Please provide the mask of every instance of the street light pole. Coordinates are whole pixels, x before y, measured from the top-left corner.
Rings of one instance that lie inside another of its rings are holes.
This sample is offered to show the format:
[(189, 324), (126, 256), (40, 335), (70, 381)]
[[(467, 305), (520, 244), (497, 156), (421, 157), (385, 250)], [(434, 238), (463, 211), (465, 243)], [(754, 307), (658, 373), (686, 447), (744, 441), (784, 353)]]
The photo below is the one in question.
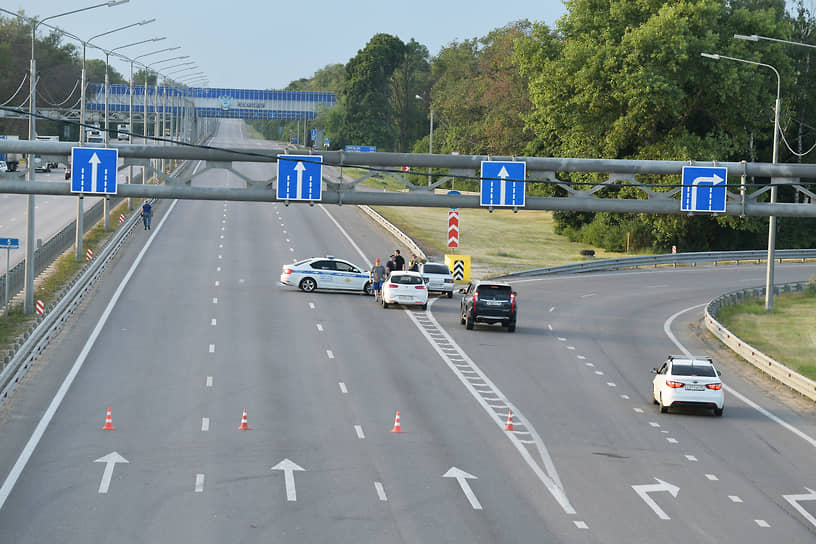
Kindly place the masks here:
[[(38, 20), (35, 17), (32, 21), (30, 72), (29, 123), (29, 140), (36, 140), (36, 87), (37, 79), (35, 51), (36, 37), (36, 31), (38, 26), (48, 20), (89, 10), (99, 7), (111, 7), (125, 3), (130, 0), (110, 0), (110, 1), (82, 8), (61, 13)], [(34, 310), (33, 286), (34, 282), (35, 208), (34, 194), (30, 194), (27, 198), (27, 225), (26, 244), (24, 314), (31, 314)], [(26, 180), (32, 183), (34, 171), (34, 153), (29, 153), (27, 159), (27, 171)]]
[[(772, 164), (778, 164), (778, 156), (779, 124), (781, 79), (777, 69), (769, 64), (716, 54), (701, 53), (701, 56), (715, 60), (724, 59), (768, 68), (773, 71), (777, 79), (777, 89), (774, 112), (774, 127)], [(765, 310), (769, 312), (773, 310), (774, 294), (774, 263), (776, 220), (775, 215), (769, 215), (768, 251), (767, 258)], [(770, 203), (775, 204), (777, 197), (777, 186), (771, 177)]]

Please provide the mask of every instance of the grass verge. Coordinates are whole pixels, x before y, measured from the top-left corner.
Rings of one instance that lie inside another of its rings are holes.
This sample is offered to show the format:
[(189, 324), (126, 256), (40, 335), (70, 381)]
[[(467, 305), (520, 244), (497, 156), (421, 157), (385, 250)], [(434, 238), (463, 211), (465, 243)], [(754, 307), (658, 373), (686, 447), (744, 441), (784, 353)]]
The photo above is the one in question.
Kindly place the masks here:
[(816, 325), (812, 317), (816, 314), (816, 289), (810, 287), (805, 292), (780, 296), (774, 299), (774, 309), (770, 313), (765, 311), (764, 298), (749, 301), (736, 305), (723, 308), (718, 312), (717, 319), (736, 335), (767, 355), (779, 361), (808, 378), (816, 380), (816, 362), (814, 362), (814, 351), (816, 347)]

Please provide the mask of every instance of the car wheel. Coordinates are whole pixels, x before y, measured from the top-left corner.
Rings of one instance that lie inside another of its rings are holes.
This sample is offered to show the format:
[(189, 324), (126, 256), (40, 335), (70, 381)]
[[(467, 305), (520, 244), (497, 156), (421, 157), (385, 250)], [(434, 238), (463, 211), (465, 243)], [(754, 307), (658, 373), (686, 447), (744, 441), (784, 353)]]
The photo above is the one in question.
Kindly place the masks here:
[(424, 303), (421, 307), (422, 310), (425, 311), (427, 310), (427, 305), (428, 307), (427, 302), (425, 305)]
[(316, 288), (316, 281), (312, 278), (307, 277), (301, 281), (299, 286), (301, 290), (308, 293), (313, 292)]
[(373, 289), (370, 282), (367, 282), (364, 286), (363, 290), (366, 295), (371, 296), (374, 294)]
[(715, 406), (714, 411), (714, 415), (718, 417), (722, 416), (723, 415), (724, 407), (722, 408), (716, 408)]
[(452, 298), (453, 293), (452, 291), (448, 291), (447, 294), (447, 298)]
[(662, 400), (662, 394), (659, 402), (660, 410), (661, 413), (668, 413), (670, 407), (663, 405)]
[(507, 331), (510, 332), (515, 332), (516, 328), (516, 324), (514, 321), (507, 326)]
[(464, 310), (460, 310), (460, 324), (464, 325), (466, 322), (465, 314)]
[(474, 327), (474, 322), (473, 317), (469, 314), (467, 314), (465, 320), (465, 325), (467, 330), (472, 330)]
[(383, 308), (386, 309), (388, 308), (388, 303), (384, 300), (386, 299), (382, 299), (381, 303)]

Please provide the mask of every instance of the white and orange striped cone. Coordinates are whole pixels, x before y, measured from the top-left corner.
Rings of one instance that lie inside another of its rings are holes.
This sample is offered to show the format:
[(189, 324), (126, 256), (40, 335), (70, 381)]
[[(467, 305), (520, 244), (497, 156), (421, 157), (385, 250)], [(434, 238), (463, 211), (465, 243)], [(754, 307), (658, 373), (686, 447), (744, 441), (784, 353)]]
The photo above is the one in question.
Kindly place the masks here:
[(112, 418), (111, 409), (109, 406), (107, 409), (105, 425), (102, 428), (102, 430), (115, 430), (115, 428), (112, 423)]
[(400, 413), (401, 412), (397, 411), (395, 416), (395, 420), (393, 429), (390, 431), (393, 433), (402, 433), (400, 418)]
[(250, 430), (250, 427), (248, 426), (247, 415), (247, 408), (243, 409), (243, 413), (242, 417), (241, 424), (238, 428), (240, 430)]
[(507, 419), (505, 430), (508, 431), (513, 431), (514, 429), (512, 420), (512, 416), (513, 414), (511, 409), (508, 414)]

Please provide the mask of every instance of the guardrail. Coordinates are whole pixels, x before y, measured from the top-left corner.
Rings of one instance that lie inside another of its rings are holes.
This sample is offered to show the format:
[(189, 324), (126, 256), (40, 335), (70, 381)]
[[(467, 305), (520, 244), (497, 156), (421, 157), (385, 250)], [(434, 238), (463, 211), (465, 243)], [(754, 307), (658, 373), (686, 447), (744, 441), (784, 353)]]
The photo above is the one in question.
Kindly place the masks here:
[[(750, 298), (765, 297), (765, 287), (742, 289), (726, 293), (710, 301), (706, 307), (704, 317), (706, 326), (714, 335), (735, 352), (751, 364), (780, 382), (816, 402), (816, 382), (800, 374), (774, 359), (766, 355), (736, 336), (716, 319), (716, 315), (720, 308), (738, 303)], [(813, 282), (794, 282), (796, 283), (778, 284), (774, 286), (775, 294), (802, 292), (806, 289), (813, 288)]]
[[(715, 267), (719, 263), (733, 262), (738, 263), (752, 261), (758, 264), (763, 261), (767, 261), (767, 250), (744, 250), (742, 251), (710, 252), (698, 252), (675, 254), (665, 254), (594, 260), (549, 267), (544, 267), (499, 275), (498, 278), (515, 278), (532, 277), (545, 275), (605, 271), (629, 268), (636, 268), (648, 266), (659, 266), (685, 264), (714, 263)], [(816, 249), (792, 249), (790, 250), (776, 250), (774, 260), (780, 262), (784, 260), (800, 260), (804, 262), (810, 259), (816, 259)]]
[(365, 205), (358, 205), (359, 208), (371, 217), (376, 222), (382, 226), (403, 243), (407, 246), (411, 253), (415, 254), (424, 261), (427, 261), (427, 256), (417, 244), (406, 234), (369, 206)]

